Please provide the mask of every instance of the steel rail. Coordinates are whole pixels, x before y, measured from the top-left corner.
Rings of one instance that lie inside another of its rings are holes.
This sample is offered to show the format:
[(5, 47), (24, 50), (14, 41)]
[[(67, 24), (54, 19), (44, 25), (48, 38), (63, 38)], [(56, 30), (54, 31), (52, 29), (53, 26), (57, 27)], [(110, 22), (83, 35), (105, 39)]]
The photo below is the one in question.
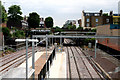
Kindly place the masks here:
[[(61, 35), (63, 36), (59, 35), (48, 35), (47, 37), (50, 38), (54, 38), (52, 37), (57, 38), (111, 38), (120, 39), (120, 36), (69, 36)], [(46, 36), (47, 35), (33, 35), (33, 38), (45, 38)]]
[(103, 77), (107, 80), (112, 80), (112, 79), (108, 73), (104, 71), (102, 67), (97, 63), (96, 63), (92, 57), (91, 58), (89, 54), (84, 52), (85, 51), (82, 51), (80, 47), (78, 47), (79, 49), (85, 56), (88, 55), (90, 57), (87, 57), (88, 60), (95, 69), (96, 70), (98, 74), (102, 75), (102, 77)]
[[(9, 69), (13, 68), (18, 66), (25, 61), (25, 54), (21, 56), (19, 56), (15, 59), (11, 61), (10, 59), (9, 63), (4, 64), (6, 65), (1, 66), (0, 71), (0, 75), (4, 74), (5, 72), (9, 71)], [(32, 55), (32, 51), (29, 51), (28, 55), (29, 59)], [(38, 47), (36, 50), (35, 48), (35, 52), (36, 52), (40, 49)]]
[(63, 33), (97, 33), (95, 32), (60, 32)]

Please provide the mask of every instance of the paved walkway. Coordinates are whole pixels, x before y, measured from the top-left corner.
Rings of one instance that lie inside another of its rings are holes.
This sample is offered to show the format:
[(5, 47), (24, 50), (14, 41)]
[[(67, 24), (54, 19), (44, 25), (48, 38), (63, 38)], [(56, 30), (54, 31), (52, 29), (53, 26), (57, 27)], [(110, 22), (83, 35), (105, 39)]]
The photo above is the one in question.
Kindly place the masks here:
[(50, 71), (49, 74), (50, 72), (49, 78), (66, 78), (67, 77), (66, 74), (66, 53), (64, 52), (60, 53), (58, 53), (57, 52), (56, 57), (53, 61), (53, 64), (51, 66)]

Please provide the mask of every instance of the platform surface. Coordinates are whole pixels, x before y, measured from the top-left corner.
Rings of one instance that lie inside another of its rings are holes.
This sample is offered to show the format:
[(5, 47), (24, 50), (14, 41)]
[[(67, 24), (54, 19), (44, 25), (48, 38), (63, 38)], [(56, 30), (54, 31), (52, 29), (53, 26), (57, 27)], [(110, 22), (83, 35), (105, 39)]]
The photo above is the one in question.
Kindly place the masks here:
[(67, 78), (66, 73), (66, 53), (64, 52), (60, 52), (62, 53), (56, 53), (56, 57), (53, 61), (53, 63), (51, 67), (50, 68), (49, 74), (49, 78)]

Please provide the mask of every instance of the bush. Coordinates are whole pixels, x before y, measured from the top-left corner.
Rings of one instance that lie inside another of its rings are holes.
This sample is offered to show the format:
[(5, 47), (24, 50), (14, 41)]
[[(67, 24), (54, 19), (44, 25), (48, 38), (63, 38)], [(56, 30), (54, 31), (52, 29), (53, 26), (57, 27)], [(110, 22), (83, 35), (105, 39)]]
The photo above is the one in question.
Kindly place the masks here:
[(7, 37), (11, 37), (10, 31), (9, 28), (5, 27), (3, 27), (2, 30), (4, 36)]
[(69, 29), (74, 29), (75, 30), (76, 29), (76, 25), (69, 25), (68, 24), (67, 29), (71, 30)]
[(25, 36), (25, 35), (24, 31), (19, 30), (21, 31), (19, 31), (18, 29), (17, 31), (13, 33), (13, 37), (18, 38), (24, 38)]
[(87, 45), (89, 44), (87, 43), (91, 43), (94, 44), (95, 42), (95, 38), (86, 38), (88, 39), (84, 39), (84, 44)]
[(95, 32), (96, 32), (96, 29), (93, 29), (90, 31)]
[(79, 30), (83, 30), (83, 27), (80, 27), (80, 26), (76, 29)]

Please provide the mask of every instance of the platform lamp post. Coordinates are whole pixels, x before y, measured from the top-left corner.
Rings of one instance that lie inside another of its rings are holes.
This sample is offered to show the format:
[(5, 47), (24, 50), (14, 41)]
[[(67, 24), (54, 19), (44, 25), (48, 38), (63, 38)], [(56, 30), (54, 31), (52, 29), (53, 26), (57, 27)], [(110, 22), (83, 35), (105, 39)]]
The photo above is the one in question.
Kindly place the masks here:
[[(54, 45), (53, 42), (54, 44), (53, 38), (52, 36), (52, 46)], [(52, 34), (53, 36), (53, 33)]]
[(97, 49), (97, 45), (98, 41), (99, 40), (95, 39), (95, 58), (96, 58), (96, 54), (97, 50), (96, 49)]
[(48, 38), (46, 33), (46, 80), (47, 78), (47, 52), (48, 42)]
[[(32, 42), (32, 48), (35, 48), (34, 47), (34, 42), (38, 42), (38, 40), (36, 39), (30, 39), (26, 38), (28, 39), (17, 39), (14, 41), (19, 42), (26, 42), (26, 79), (28, 79), (28, 42)], [(34, 70), (34, 57), (33, 59), (34, 55), (34, 50), (32, 49), (32, 67)]]
[[(60, 37), (60, 46), (62, 46), (62, 37)], [(60, 35), (61, 36), (62, 36), (61, 32)]]

